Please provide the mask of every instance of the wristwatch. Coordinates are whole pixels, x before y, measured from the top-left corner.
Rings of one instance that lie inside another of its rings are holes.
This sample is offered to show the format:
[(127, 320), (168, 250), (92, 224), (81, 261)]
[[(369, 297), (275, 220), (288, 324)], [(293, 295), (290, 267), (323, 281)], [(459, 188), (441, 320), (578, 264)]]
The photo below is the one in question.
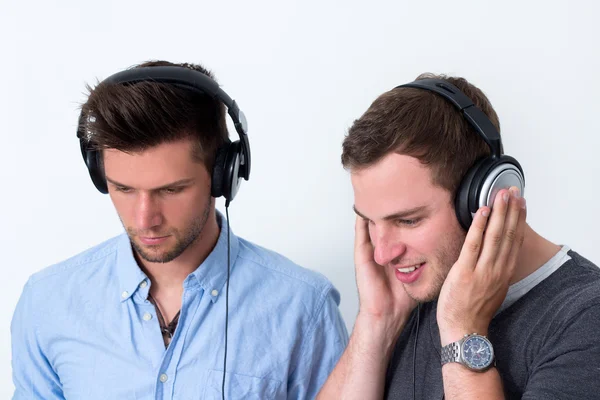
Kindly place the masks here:
[(441, 353), (441, 362), (442, 366), (450, 362), (456, 362), (465, 366), (472, 371), (483, 372), (495, 364), (495, 356), (493, 347), (490, 341), (484, 336), (473, 333), (466, 335), (458, 341), (449, 344), (443, 347)]

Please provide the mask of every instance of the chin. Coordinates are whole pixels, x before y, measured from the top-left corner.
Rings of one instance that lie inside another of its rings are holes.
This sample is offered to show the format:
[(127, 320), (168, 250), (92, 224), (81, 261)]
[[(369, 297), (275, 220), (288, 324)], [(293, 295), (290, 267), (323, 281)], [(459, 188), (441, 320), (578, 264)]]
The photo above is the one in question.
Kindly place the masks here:
[(419, 303), (428, 303), (434, 301), (438, 298), (439, 294), (422, 294), (424, 295), (419, 294), (415, 294), (408, 292), (407, 291), (408, 294), (411, 298)]
[(416, 301), (420, 303), (426, 303), (434, 301), (438, 299), (441, 289), (437, 287), (433, 287), (429, 285), (425, 287), (409, 287), (404, 284), (404, 288), (409, 297)]
[(170, 254), (172, 253), (162, 252), (153, 254), (149, 254), (146, 252), (139, 252), (140, 257), (146, 261), (148, 262), (157, 263), (167, 263), (172, 261), (177, 257)]
[(176, 251), (172, 245), (171, 248), (167, 248), (163, 245), (146, 245), (137, 241), (133, 241), (133, 246), (135, 250), (139, 257), (145, 261), (155, 263), (164, 263), (172, 261), (175, 258), (173, 253)]

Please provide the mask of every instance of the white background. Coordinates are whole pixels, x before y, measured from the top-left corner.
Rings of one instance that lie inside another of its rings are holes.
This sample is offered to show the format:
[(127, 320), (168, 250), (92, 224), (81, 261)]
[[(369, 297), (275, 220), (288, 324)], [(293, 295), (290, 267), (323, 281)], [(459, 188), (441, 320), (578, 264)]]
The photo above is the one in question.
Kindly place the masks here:
[(230, 209), (231, 224), (236, 234), (282, 253), (303, 266), (319, 271), (331, 279), (342, 294), (341, 311), (350, 330), (358, 308), (353, 266), (353, 197), (349, 179), (339, 162), (343, 137), (353, 120), (359, 117), (378, 95), (427, 71), (463, 76), (484, 90), (500, 115), (505, 151), (521, 161), (527, 176), (528, 221), (539, 232), (555, 242), (567, 244), (596, 263), (600, 263), (597, 228), (600, 217), (598, 210), (600, 71), (598, 5), (589, 1), (365, 1), (155, 1), (2, 1), (0, 9), (0, 136), (0, 197), (1, 223), (0, 398), (9, 398), (12, 392), (9, 325), (15, 305), (28, 275), (122, 232), (109, 198), (96, 192), (83, 165), (75, 134), (79, 103), (84, 100), (84, 85), (148, 59), (202, 63), (214, 72), (223, 88), (238, 101), (248, 118), (253, 160), (251, 181), (245, 182)]

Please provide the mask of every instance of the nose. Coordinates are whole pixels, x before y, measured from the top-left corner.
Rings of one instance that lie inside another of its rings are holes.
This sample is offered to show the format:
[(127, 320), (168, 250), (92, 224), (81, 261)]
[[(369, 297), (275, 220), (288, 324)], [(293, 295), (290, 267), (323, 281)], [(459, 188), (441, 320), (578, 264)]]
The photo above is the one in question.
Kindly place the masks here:
[(149, 193), (140, 192), (136, 203), (135, 216), (138, 230), (142, 231), (151, 229), (162, 224), (163, 220), (159, 202), (156, 198)]
[(374, 245), (374, 259), (377, 264), (385, 266), (392, 263), (403, 255), (406, 251), (406, 244), (401, 239), (392, 227), (381, 226), (370, 229), (371, 239)]

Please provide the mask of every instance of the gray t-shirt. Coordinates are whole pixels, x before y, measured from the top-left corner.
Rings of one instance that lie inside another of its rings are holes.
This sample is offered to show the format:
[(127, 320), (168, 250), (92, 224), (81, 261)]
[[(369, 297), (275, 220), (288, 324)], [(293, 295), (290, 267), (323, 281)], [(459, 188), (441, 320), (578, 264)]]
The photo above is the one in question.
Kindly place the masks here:
[[(600, 269), (595, 265), (575, 252), (563, 246), (563, 250), (537, 271), (542, 271), (525, 283), (519, 282), (512, 287), (513, 293), (522, 292), (512, 297), (508, 296), (501, 310), (491, 322), (488, 335), (495, 348), (497, 367), (503, 382), (506, 399), (549, 399), (600, 399)], [(436, 302), (421, 305), (419, 309), (414, 311), (399, 338), (390, 363), (386, 380), (385, 399), (413, 400), (413, 384), (416, 399), (444, 399), (440, 357), (440, 340), (436, 317)], [(416, 335), (417, 341), (416, 358), (414, 351)], [(419, 321), (417, 334), (417, 311)]]

